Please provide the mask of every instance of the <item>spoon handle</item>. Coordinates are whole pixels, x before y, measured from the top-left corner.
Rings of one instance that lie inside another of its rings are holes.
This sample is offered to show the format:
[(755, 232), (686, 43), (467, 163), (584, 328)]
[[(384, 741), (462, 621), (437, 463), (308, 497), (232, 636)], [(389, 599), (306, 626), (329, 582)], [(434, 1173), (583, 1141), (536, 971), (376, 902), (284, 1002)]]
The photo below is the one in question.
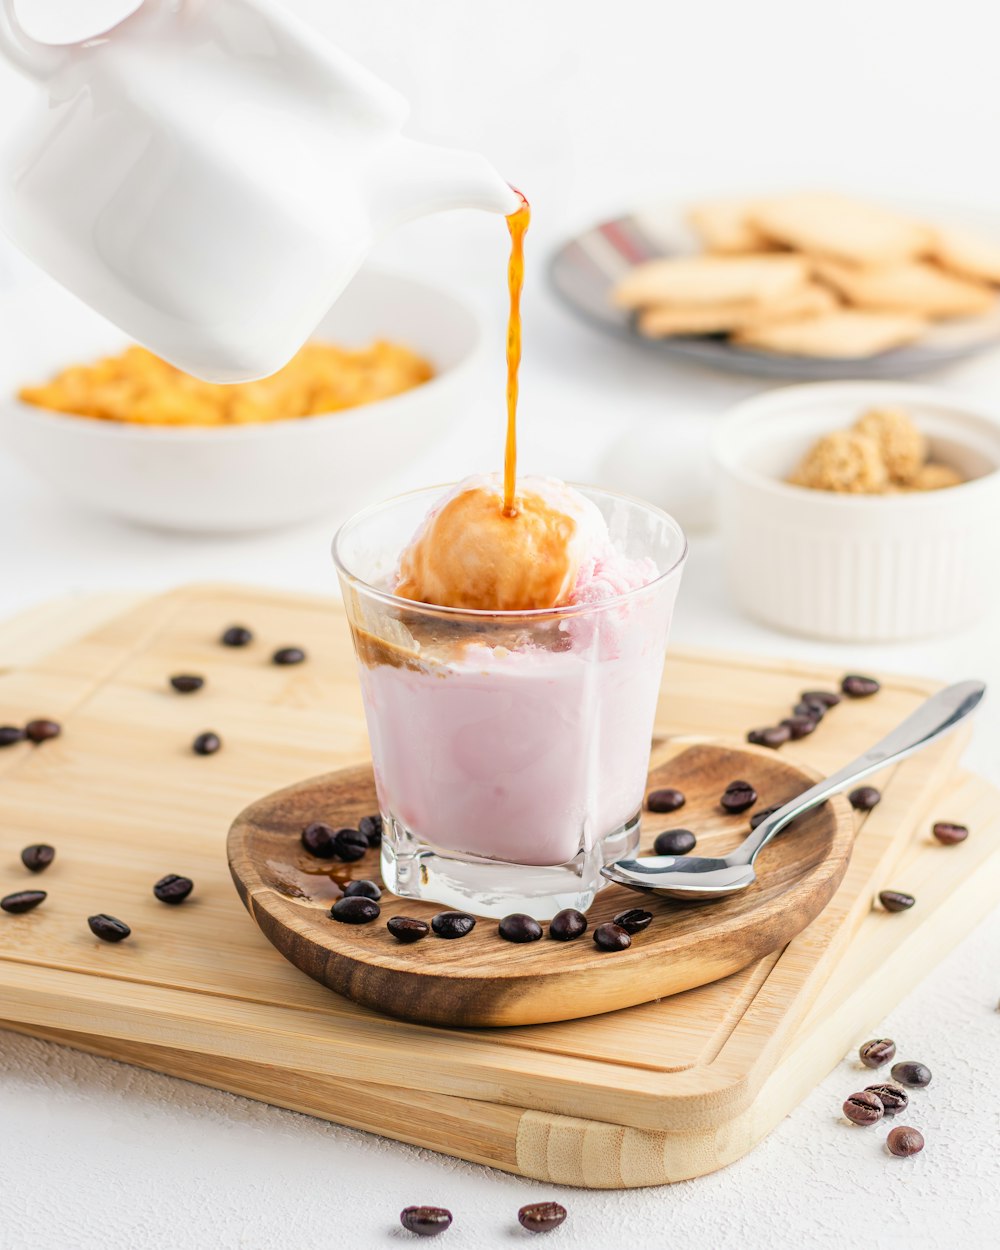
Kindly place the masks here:
[(737, 849), (726, 857), (731, 863), (752, 865), (757, 854), (772, 838), (792, 821), (867, 776), (922, 749), (955, 727), (978, 707), (987, 687), (982, 682), (970, 680), (947, 687), (928, 699), (885, 737), (858, 757), (830, 776), (790, 801), (759, 826)]

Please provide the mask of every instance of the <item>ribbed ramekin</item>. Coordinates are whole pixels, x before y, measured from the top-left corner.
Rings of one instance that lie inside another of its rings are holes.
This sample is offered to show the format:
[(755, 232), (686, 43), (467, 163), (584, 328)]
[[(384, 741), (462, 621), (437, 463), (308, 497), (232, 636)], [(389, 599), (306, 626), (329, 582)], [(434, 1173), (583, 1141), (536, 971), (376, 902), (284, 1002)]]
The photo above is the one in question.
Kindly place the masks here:
[[(737, 405), (721, 421), (712, 440), (718, 487), (718, 512), (726, 575), (733, 595), (748, 613), (773, 627), (798, 634), (844, 641), (893, 641), (954, 631), (976, 620), (991, 604), (1000, 564), (1000, 414), (942, 390), (894, 383), (858, 382), (795, 386), (771, 391)], [(932, 458), (949, 464), (967, 477), (965, 484), (936, 491), (884, 496), (857, 496), (800, 488), (784, 480), (817, 437), (848, 425), (873, 406), (903, 408), (929, 437)]]

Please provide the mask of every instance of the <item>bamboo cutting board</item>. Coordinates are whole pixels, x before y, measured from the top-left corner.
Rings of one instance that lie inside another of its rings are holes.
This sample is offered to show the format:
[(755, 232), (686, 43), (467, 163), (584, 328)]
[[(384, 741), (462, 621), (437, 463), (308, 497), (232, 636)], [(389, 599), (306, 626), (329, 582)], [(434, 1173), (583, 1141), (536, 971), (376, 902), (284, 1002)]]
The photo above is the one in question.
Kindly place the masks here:
[[(223, 849), (225, 830), (238, 809), (264, 791), (364, 757), (365, 738), (346, 623), (328, 600), (203, 586), (153, 599), (0, 679), (0, 704), (4, 721), (47, 715), (65, 721), (64, 737), (36, 748), (21, 744), (0, 755), (0, 877), (5, 889), (25, 888), (17, 853), (29, 841), (50, 840), (60, 852), (43, 880), (50, 896), (43, 908), (0, 925), (0, 999), (7, 1022), (171, 1071), (512, 1170), (585, 1184), (646, 1184), (709, 1170), (750, 1147), (753, 1134), (737, 1130), (869, 908), (872, 889), (893, 883), (888, 874), (915, 828), (932, 819), (934, 794), (952, 775), (962, 740), (956, 735), (882, 779), (883, 803), (863, 821), (847, 876), (828, 908), (784, 950), (719, 983), (596, 1019), (488, 1032), (437, 1030), (378, 1016), (315, 985), (282, 960), (248, 921), (228, 880)], [(803, 688), (829, 686), (836, 674), (811, 667), (675, 650), (669, 659), (657, 733), (739, 736), (749, 725), (772, 722)], [(781, 757), (830, 772), (904, 717), (935, 685), (912, 679), (891, 679), (877, 698), (833, 710), (813, 737), (785, 748)], [(703, 1143), (679, 1172), (654, 1150), (645, 1169), (625, 1164), (625, 1145), (645, 1133)], [(181, 908), (164, 908), (149, 893), (153, 880), (170, 871), (193, 876), (197, 893)], [(93, 941), (83, 919), (98, 910), (132, 923), (135, 937), (114, 948)], [(233, 622), (251, 625), (258, 641), (245, 651), (228, 651), (214, 641)], [(305, 645), (311, 661), (296, 669), (275, 668), (266, 661), (275, 646)], [(165, 685), (169, 673), (204, 672), (206, 690), (180, 698)], [(569, 1119), (598, 1150), (583, 1167), (561, 1135)], [(193, 757), (189, 741), (205, 728), (219, 731), (226, 746), (215, 757)], [(542, 1148), (532, 1125), (558, 1125), (558, 1142)], [(938, 818), (962, 819), (950, 805)], [(879, 918), (905, 927), (910, 917)]]

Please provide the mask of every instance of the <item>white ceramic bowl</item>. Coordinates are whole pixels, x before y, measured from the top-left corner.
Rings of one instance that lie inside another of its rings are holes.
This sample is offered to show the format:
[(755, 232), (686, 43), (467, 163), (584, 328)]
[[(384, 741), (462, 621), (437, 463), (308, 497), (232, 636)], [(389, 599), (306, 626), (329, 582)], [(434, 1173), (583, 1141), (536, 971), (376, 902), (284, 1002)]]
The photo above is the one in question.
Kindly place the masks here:
[[(854, 382), (795, 386), (771, 391), (734, 407), (721, 421), (712, 444), (718, 475), (718, 510), (726, 573), (733, 594), (747, 613), (776, 628), (805, 635), (847, 641), (890, 641), (949, 632), (980, 616), (991, 600), (1000, 551), (1000, 421), (997, 413), (942, 390), (894, 383)], [(929, 438), (932, 457), (953, 466), (970, 480), (961, 485), (937, 491), (874, 497), (837, 494), (791, 486), (784, 480), (817, 437), (850, 424), (868, 407), (895, 406), (907, 411)]]
[[(346, 345), (365, 345), (377, 337), (400, 341), (432, 360), (437, 376), (411, 391), (340, 413), (225, 428), (150, 427), (101, 421), (51, 412), (10, 398), (0, 404), (0, 440), (5, 448), (64, 497), (123, 518), (164, 529), (209, 532), (255, 531), (289, 524), (327, 513), (347, 514), (385, 494), (391, 479), (443, 437), (470, 401), (481, 334), (476, 314), (452, 296), (409, 278), (363, 270), (319, 325), (315, 337)], [(49, 358), (20, 357), (21, 381), (40, 380), (74, 360), (85, 360), (126, 345), (120, 335), (106, 340), (90, 336), (80, 355), (56, 330), (47, 334)]]

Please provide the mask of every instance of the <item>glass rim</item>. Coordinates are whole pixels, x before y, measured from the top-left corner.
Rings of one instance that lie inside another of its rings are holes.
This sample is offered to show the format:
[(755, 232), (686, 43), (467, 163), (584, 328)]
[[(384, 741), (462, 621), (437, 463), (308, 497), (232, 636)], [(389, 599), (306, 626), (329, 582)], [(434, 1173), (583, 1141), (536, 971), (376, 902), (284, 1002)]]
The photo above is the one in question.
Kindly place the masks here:
[(660, 517), (673, 526), (680, 539), (681, 549), (673, 563), (649, 582), (593, 603), (569, 604), (556, 607), (519, 610), (498, 610), (463, 608), (428, 603), (403, 597), (374, 585), (350, 570), (342, 557), (341, 549), (344, 536), (349, 528), (377, 512), (418, 495), (435, 493), (438, 497), (460, 483), (454, 482), (417, 488), (366, 506), (344, 521), (335, 532), (331, 547), (333, 561), (338, 573), (350, 583), (385, 605), (447, 616), (483, 620), (534, 620), (569, 617), (607, 609), (634, 599), (659, 586), (681, 569), (689, 553), (689, 538), (680, 523), (669, 513), (644, 499), (599, 487), (566, 481), (567, 486), (586, 494), (597, 494), (635, 506)]

